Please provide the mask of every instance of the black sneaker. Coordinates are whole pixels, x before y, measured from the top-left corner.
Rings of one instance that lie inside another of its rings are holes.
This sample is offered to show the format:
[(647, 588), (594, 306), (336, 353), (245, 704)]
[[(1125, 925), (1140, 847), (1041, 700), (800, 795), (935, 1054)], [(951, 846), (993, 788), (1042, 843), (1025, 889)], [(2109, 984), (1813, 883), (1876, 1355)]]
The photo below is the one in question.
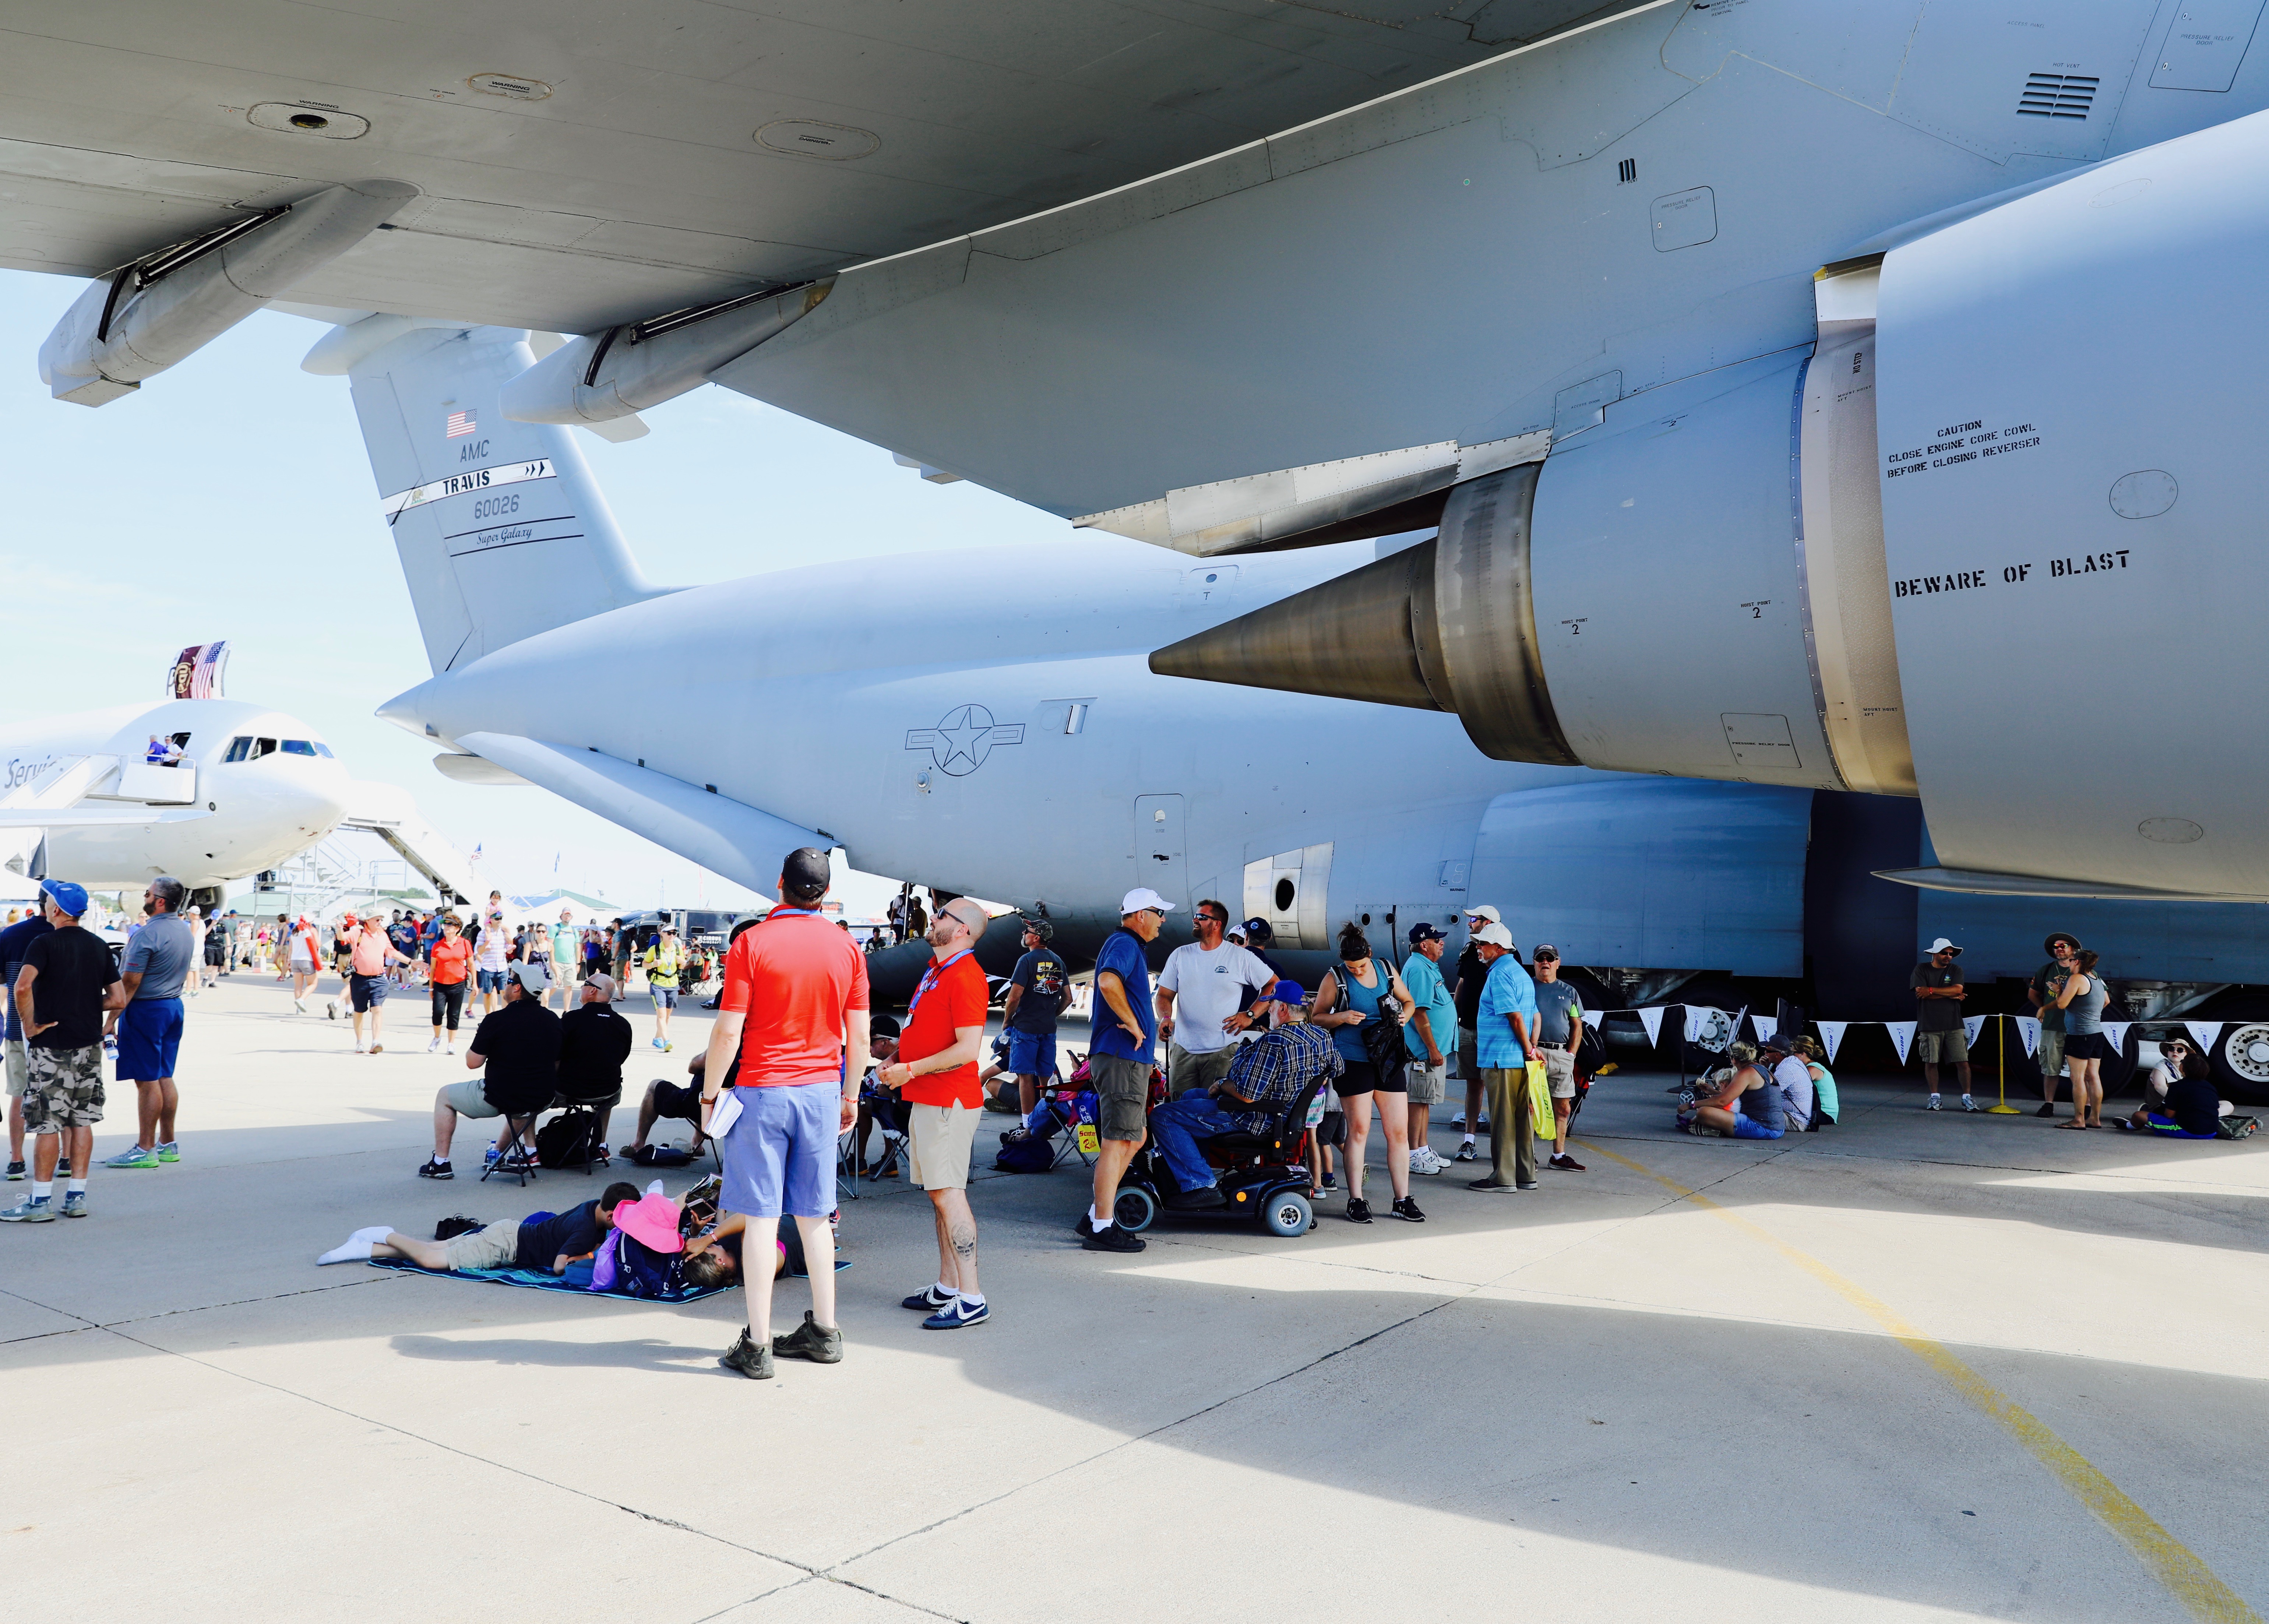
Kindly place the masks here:
[(840, 1362), (843, 1357), (844, 1339), (840, 1328), (822, 1328), (817, 1326), (812, 1311), (808, 1310), (801, 1325), (795, 1331), (772, 1337), (770, 1352), (776, 1356), (804, 1358), (815, 1363), (828, 1364)]
[(7, 1181), (14, 1182), (25, 1180), (26, 1175), (26, 1163), (20, 1160), (7, 1163), (5, 1176)]
[[(1468, 1189), (1487, 1192), (1503, 1192), (1513, 1190), (1516, 1186), (1490, 1177), (1472, 1181), (1467, 1185)], [(1534, 1186), (1527, 1185), (1520, 1188), (1529, 1188)]]
[(1164, 1195), (1164, 1205), (1171, 1210), (1198, 1210), (1221, 1207), (1226, 1205), (1226, 1200), (1216, 1185), (1205, 1185), (1191, 1191), (1171, 1190)]
[(930, 1314), (950, 1306), (958, 1300), (957, 1293), (949, 1294), (942, 1298), (936, 1296), (936, 1288), (934, 1284), (924, 1288), (921, 1292), (908, 1296), (902, 1300), (902, 1308)]
[(1412, 1222), (1425, 1222), (1425, 1216), (1412, 1198), (1405, 1197), (1393, 1202), (1391, 1209), (1393, 1215)]
[(1359, 1198), (1349, 1197), (1344, 1215), (1351, 1222), (1362, 1224), (1370, 1224), (1373, 1220), (1368, 1201)]
[(2038, 1118), (2054, 1118), (2055, 1114), (2055, 1107), (2053, 1103), (2045, 1103), (2034, 1114)]
[(772, 1347), (754, 1343), (744, 1327), (734, 1345), (718, 1360), (721, 1366), (737, 1372), (750, 1379), (760, 1380), (772, 1379), (774, 1375), (773, 1353)]
[(446, 1180), (454, 1178), (453, 1170), (449, 1162), (431, 1159), (418, 1170), (418, 1177), (424, 1178)]
[(1090, 1229), (1082, 1242), (1083, 1249), (1088, 1251), (1127, 1253), (1138, 1252), (1145, 1250), (1146, 1243), (1142, 1237), (1115, 1223), (1099, 1232)]
[(1548, 1166), (1560, 1170), (1580, 1171), (1586, 1170), (1585, 1166), (1563, 1152), (1548, 1158)]
[(1540, 1188), (1537, 1181), (1531, 1180), (1524, 1182), (1517, 1182), (1515, 1187), (1518, 1192), (1533, 1192)]
[(1087, 1213), (1083, 1213), (1075, 1225), (1075, 1235), (1083, 1240), (1092, 1236), (1096, 1232), (1093, 1228), (1091, 1218)]

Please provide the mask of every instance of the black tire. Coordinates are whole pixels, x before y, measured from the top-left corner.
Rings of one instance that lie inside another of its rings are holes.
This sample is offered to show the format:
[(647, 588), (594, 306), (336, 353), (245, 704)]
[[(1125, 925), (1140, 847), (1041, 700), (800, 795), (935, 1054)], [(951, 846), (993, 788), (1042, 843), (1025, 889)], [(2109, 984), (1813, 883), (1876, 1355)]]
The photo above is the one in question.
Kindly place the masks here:
[(2248, 1106), (2269, 1105), (2269, 1021), (2248, 1021), (2230, 1024), (2218, 1036), (2210, 1053), (2214, 1081), (2219, 1094), (2235, 1103)]
[(1273, 1235), (1288, 1238), (1305, 1234), (1315, 1224), (1312, 1209), (1305, 1193), (1296, 1188), (1288, 1187), (1272, 1193), (1261, 1209), (1263, 1226)]
[(1138, 1186), (1122, 1185), (1118, 1192), (1114, 1203), (1113, 1218), (1116, 1224), (1132, 1233), (1140, 1233), (1148, 1229), (1156, 1220), (1158, 1207), (1149, 1192)]

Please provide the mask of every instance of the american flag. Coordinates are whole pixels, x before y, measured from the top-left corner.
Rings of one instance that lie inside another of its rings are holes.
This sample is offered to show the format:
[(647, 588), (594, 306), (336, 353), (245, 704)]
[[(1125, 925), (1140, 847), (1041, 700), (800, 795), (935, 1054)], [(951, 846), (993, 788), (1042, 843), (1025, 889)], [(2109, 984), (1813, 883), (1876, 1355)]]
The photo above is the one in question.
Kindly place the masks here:
[(468, 410), (451, 412), (447, 418), (446, 438), (455, 438), (471, 435), (477, 432), (477, 416), (475, 411)]

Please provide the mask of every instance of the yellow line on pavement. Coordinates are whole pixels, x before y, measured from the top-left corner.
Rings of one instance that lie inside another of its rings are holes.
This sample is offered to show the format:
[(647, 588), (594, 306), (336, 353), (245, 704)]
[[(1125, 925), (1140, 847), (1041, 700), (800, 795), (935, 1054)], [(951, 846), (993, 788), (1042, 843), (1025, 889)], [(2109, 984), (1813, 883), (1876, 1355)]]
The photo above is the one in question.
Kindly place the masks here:
[(2042, 1421), (2005, 1395), (1943, 1346), (1866, 1291), (1817, 1259), (1784, 1242), (1756, 1222), (1594, 1141), (1584, 1141), (1588, 1149), (1637, 1173), (1760, 1240), (1867, 1315), (1947, 1382), (1959, 1395), (1999, 1424), (2132, 1549), (2165, 1588), (2197, 1619), (2216, 1624), (2264, 1624), (2258, 1615), (2199, 1558)]

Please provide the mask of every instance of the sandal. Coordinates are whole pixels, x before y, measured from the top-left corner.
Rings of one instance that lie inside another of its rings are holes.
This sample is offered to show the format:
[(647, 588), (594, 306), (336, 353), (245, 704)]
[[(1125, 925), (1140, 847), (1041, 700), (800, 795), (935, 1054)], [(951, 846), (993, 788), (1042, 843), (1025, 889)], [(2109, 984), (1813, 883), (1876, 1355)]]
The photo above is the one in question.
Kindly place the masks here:
[(2056, 1131), (2084, 1131), (2088, 1125), (2075, 1119), (2057, 1123)]

